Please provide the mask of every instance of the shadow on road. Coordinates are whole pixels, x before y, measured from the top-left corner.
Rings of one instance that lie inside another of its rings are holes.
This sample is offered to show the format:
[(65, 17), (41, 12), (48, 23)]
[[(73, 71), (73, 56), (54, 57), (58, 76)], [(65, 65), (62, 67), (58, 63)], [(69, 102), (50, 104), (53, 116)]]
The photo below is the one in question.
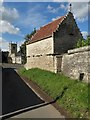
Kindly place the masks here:
[(65, 91), (69, 88), (65, 87), (62, 92), (61, 95), (56, 97), (56, 99), (50, 102), (44, 103), (37, 106), (35, 106), (22, 110), (17, 112), (13, 114), (11, 114), (7, 116), (3, 117), (5, 119), (19, 114), (32, 110), (42, 107), (47, 106), (47, 105), (55, 103), (57, 100), (62, 98), (65, 92)]
[(31, 89), (27, 86), (16, 72), (17, 71), (13, 71), (15, 70), (11, 68), (5, 68), (3, 69), (2, 70), (2, 113), (3, 115), (6, 114), (22, 109), (32, 106), (37, 105), (43, 103), (45, 102), (41, 100)]
[[(65, 91), (69, 88), (65, 87), (60, 95), (61, 96), (57, 96), (56, 99), (50, 102), (46, 103), (39, 98), (35, 94), (23, 81), (20, 77), (14, 70), (9, 68), (10, 69), (3, 69), (3, 115), (9, 113), (10, 113), (10, 114), (3, 117), (3, 119), (6, 119), (19, 114), (32, 110), (42, 107), (47, 106), (47, 105), (55, 103), (58, 99), (62, 98), (65, 92)], [(11, 113), (9, 112), (14, 112), (15, 110), (15, 113)], [(21, 111), (16, 111), (19, 110)], [(44, 104), (41, 104), (42, 103)], [(24, 108), (26, 109), (23, 109)]]

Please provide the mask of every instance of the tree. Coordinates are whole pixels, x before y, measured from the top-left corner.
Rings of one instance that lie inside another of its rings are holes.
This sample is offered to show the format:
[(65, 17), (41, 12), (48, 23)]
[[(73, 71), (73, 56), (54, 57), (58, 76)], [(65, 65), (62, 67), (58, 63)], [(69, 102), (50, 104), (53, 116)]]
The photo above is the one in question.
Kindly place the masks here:
[(26, 35), (24, 39), (25, 39), (25, 40), (27, 43), (36, 32), (36, 28), (34, 28), (34, 29), (31, 33)]
[(29, 41), (30, 37), (30, 34), (27, 34), (24, 39), (27, 41)]
[(86, 40), (84, 39), (79, 39), (76, 44), (76, 48), (77, 48), (90, 45), (90, 35), (89, 37), (88, 35)]
[(26, 42), (25, 42), (20, 46), (20, 50), (22, 58), (22, 64), (25, 64), (26, 62)]
[(76, 45), (76, 49), (77, 48), (85, 46), (85, 40), (81, 39), (79, 39)]
[(87, 46), (90, 45), (90, 36), (87, 36), (86, 44)]
[(26, 35), (24, 39), (25, 39), (24, 43), (20, 46), (20, 50), (23, 62), (21, 63), (25, 64), (27, 62), (26, 59), (27, 61), (26, 56), (26, 45), (27, 43), (36, 32), (36, 31), (35, 27), (34, 29), (31, 33)]

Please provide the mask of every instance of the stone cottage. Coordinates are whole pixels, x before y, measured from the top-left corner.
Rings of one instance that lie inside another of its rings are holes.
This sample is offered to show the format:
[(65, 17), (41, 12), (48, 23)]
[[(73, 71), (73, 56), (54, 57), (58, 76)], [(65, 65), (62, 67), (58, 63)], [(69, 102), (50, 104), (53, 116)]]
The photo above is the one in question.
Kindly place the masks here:
[(25, 64), (26, 69), (35, 68), (39, 68), (51, 71), (56, 73), (61, 71), (62, 55), (66, 53), (67, 53), (68, 50), (71, 49), (75, 48), (76, 43), (78, 39), (82, 38), (82, 35), (77, 25), (73, 15), (70, 11), (68, 14), (59, 18), (54, 21), (51, 22), (44, 26), (43, 26), (38, 30), (37, 31), (28, 43), (27, 42), (26, 49), (27, 57), (27, 61), (26, 66)]

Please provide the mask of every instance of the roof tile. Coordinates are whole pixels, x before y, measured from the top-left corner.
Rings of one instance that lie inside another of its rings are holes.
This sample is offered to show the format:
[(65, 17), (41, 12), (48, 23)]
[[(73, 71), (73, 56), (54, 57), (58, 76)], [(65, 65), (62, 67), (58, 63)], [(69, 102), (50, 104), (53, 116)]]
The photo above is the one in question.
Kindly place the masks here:
[(65, 16), (63, 16), (50, 23), (40, 28), (40, 30), (37, 30), (37, 31), (34, 35), (29, 42), (30, 43), (36, 42), (43, 39), (51, 36), (54, 31), (56, 31), (56, 28), (57, 30), (59, 23), (60, 25), (63, 20)]

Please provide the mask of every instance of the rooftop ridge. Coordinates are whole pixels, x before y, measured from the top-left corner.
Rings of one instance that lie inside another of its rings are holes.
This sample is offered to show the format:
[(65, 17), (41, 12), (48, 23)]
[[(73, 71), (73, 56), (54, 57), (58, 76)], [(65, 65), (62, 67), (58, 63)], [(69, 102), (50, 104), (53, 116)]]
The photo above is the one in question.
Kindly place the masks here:
[[(56, 21), (60, 19), (61, 18), (66, 18), (70, 12), (72, 14), (70, 11), (66, 14), (67, 15), (61, 16), (50, 22), (45, 24), (46, 25), (41, 26), (40, 28), (42, 28), (50, 24), (51, 24)], [(41, 29), (37, 29), (39, 30)]]
[(58, 30), (59, 27), (62, 23), (67, 17), (69, 14), (70, 13), (71, 13), (70, 11), (69, 13), (65, 14), (67, 15), (61, 16), (53, 21), (49, 22), (49, 23), (44, 25), (41, 27), (39, 28), (41, 29), (36, 30), (36, 32), (31, 38), (28, 44), (31, 43), (29, 44), (36, 42), (37, 42), (46, 38), (52, 36), (54, 32)]
[(65, 17), (66, 15), (65, 16), (61, 16), (61, 17), (55, 19), (55, 20), (48, 23), (40, 27), (41, 28), (42, 28), (50, 24), (51, 24), (56, 21), (60, 19), (61, 18)]

